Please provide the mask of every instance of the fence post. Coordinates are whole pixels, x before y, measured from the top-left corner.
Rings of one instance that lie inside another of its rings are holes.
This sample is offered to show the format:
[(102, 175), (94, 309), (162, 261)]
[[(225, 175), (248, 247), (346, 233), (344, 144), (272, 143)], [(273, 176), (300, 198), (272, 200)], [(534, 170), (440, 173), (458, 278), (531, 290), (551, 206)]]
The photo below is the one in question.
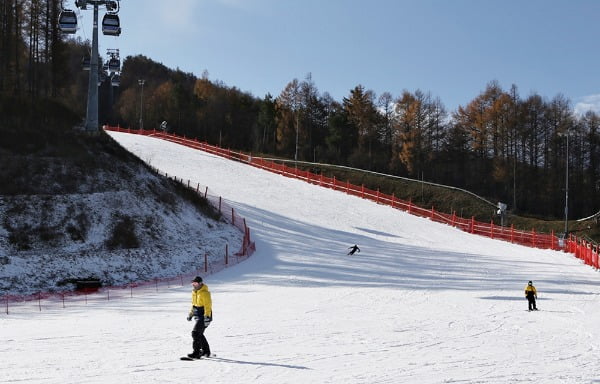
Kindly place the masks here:
[(232, 221), (232, 225), (236, 226), (235, 225), (235, 216), (234, 209), (232, 206), (231, 211)]
[(490, 236), (493, 240), (494, 238), (494, 224), (492, 219), (490, 222)]
[(236, 256), (245, 256), (247, 253), (247, 231), (245, 231), (244, 234), (242, 242), (242, 248), (241, 255), (238, 253), (236, 253)]
[(219, 200), (218, 211), (219, 213), (223, 213), (221, 211), (222, 198), (223, 197), (219, 196)]
[(207, 273), (208, 271), (208, 259), (207, 254), (205, 251), (204, 258), (204, 272)]
[(392, 193), (392, 203), (391, 205), (393, 209), (395, 206), (395, 193)]
[(585, 264), (587, 265), (591, 265), (591, 248), (592, 244), (591, 243), (587, 243), (586, 251)]
[(225, 251), (225, 265), (228, 265), (228, 245), (226, 242)]
[(38, 295), (38, 302), (39, 310), (41, 313), (41, 292), (39, 292)]
[(474, 233), (475, 221), (474, 216), (472, 216), (471, 221), (470, 229), (470, 233), (472, 234)]

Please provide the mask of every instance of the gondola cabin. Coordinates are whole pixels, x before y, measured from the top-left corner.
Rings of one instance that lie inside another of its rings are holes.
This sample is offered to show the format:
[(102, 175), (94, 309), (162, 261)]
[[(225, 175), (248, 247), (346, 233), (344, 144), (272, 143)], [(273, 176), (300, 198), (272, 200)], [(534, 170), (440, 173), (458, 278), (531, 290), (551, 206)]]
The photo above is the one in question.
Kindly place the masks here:
[(73, 10), (62, 10), (59, 16), (59, 28), (63, 33), (72, 34), (76, 33), (77, 29), (77, 16)]
[(89, 71), (91, 68), (91, 61), (90, 57), (84, 56), (82, 59), (82, 69), (86, 71)]
[(102, 23), (102, 31), (104, 35), (117, 36), (121, 35), (120, 21), (118, 15), (114, 13), (106, 13), (103, 18)]
[(111, 78), (111, 85), (114, 87), (119, 87), (120, 85), (120, 75), (114, 74)]
[(120, 61), (118, 58), (114, 58), (114, 57), (108, 60), (108, 71), (111, 72), (116, 72), (120, 71)]

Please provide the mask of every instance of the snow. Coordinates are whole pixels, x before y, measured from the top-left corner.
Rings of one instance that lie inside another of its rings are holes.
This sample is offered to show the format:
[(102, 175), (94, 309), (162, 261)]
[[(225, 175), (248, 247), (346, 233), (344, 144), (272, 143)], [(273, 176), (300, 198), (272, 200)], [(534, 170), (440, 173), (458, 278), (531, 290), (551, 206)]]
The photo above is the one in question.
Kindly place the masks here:
[[(185, 383), (190, 382), (237, 383), (600, 383), (600, 333), (597, 324), (600, 317), (598, 272), (566, 253), (528, 248), (473, 235), (352, 196), (298, 181), (154, 138), (122, 133), (109, 133), (124, 146), (165, 173), (208, 186), (224, 197), (247, 221), (258, 250), (249, 260), (204, 278), (213, 295), (214, 321), (205, 333), (217, 357), (202, 361), (184, 362), (178, 358), (191, 351), (191, 323), (184, 321), (190, 304), (190, 285), (165, 288), (115, 300), (98, 300), (61, 307), (21, 307), (0, 316), (0, 383), (26, 382), (41, 383)], [(528, 312), (523, 290), (528, 280), (533, 280), (538, 290), (538, 312)], [(357, 243), (363, 252), (347, 257), (347, 247)]]

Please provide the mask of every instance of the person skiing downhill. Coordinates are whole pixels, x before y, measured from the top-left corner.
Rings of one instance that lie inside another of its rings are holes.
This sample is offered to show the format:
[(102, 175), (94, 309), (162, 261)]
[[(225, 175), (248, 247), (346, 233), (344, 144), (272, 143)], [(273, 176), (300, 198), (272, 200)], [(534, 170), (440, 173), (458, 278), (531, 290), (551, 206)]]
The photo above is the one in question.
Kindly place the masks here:
[(525, 288), (525, 297), (527, 298), (528, 302), (528, 310), (530, 311), (534, 310), (536, 311), (538, 310), (536, 305), (537, 293), (535, 286), (533, 286), (532, 281), (529, 281), (526, 287)]
[(204, 284), (201, 276), (196, 276), (192, 281), (192, 306), (187, 317), (187, 321), (196, 320), (192, 332), (193, 344), (193, 352), (187, 356), (193, 359), (199, 359), (204, 356), (210, 358), (210, 347), (204, 334), (204, 332), (212, 320), (212, 304), (211, 295), (206, 284)]
[(360, 251), (359, 247), (355, 244), (354, 246), (347, 248), (350, 249), (349, 253), (346, 255), (352, 255), (356, 252), (360, 253)]

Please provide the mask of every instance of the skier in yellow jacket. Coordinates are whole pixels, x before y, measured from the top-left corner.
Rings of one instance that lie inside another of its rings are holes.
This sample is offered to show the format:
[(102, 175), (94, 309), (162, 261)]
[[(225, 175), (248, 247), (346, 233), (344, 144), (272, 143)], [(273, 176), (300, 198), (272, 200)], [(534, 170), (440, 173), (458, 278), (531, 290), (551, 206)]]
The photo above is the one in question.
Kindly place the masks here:
[(210, 357), (210, 347), (204, 335), (204, 332), (212, 320), (212, 304), (211, 295), (207, 287), (200, 276), (196, 276), (192, 281), (193, 290), (192, 293), (192, 306), (187, 318), (188, 321), (195, 320), (195, 324), (192, 332), (193, 344), (193, 352), (187, 356), (198, 360), (203, 356)]
[(531, 282), (530, 280), (525, 288), (525, 297), (527, 298), (529, 311), (534, 310), (538, 310), (536, 306), (537, 292), (535, 287), (533, 286), (532, 281)]

